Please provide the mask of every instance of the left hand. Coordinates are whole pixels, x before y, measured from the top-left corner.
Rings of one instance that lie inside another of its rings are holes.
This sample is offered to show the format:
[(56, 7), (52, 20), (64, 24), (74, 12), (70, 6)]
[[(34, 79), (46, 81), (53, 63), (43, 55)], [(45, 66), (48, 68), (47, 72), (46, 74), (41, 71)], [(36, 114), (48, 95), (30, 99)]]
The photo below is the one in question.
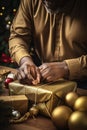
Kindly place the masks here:
[(69, 74), (69, 71), (66, 63), (65, 62), (65, 61), (61, 62), (58, 62), (44, 63), (40, 66), (39, 67), (42, 78), (42, 80), (48, 82), (52, 82), (58, 80), (60, 78), (68, 78)]

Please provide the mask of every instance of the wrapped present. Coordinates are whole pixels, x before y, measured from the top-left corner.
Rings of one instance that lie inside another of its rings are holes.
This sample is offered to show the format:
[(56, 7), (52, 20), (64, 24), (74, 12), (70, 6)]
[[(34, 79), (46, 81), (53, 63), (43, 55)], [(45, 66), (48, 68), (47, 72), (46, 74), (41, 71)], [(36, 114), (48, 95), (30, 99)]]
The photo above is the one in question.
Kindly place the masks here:
[[(6, 67), (6, 66), (0, 66), (0, 95), (3, 92), (3, 87), (5, 87), (8, 88), (8, 86), (7, 86), (10, 81), (14, 80), (12, 78), (9, 78), (7, 79), (7, 77), (9, 74), (13, 74), (15, 76), (16, 73), (17, 71), (17, 70), (9, 67)], [(5, 81), (5, 80), (7, 80)], [(7, 81), (8, 80), (8, 81)]]
[(16, 73), (17, 71), (18, 70), (8, 67), (4, 66), (0, 66), (0, 77), (2, 75), (6, 75), (11, 72)]
[(17, 70), (9, 67), (1, 66), (0, 67), (0, 82), (1, 80), (5, 81), (6, 77), (7, 79), (8, 74), (13, 73), (14, 77), (17, 72)]
[(65, 79), (61, 79), (57, 81), (52, 83), (42, 84), (41, 84), (34, 86), (30, 85), (32, 86), (20, 84), (18, 81), (12, 82), (9, 84), (9, 94), (12, 95), (21, 95), (25, 94), (30, 101), (35, 104), (37, 104), (39, 110), (41, 114), (43, 114), (47, 116), (51, 117), (51, 112), (52, 114), (53, 109), (59, 105), (64, 104), (64, 99), (66, 94), (72, 91), (76, 91), (77, 87), (77, 86), (76, 82), (64, 80)]
[[(0, 96), (0, 101), (3, 101), (5, 105), (5, 106), (8, 106), (14, 110), (16, 110), (20, 112), (21, 114), (21, 115), (26, 113), (28, 109), (28, 100), (26, 96), (24, 95), (13, 95), (11, 96)], [(4, 110), (5, 108), (6, 109), (6, 107), (4, 108), (3, 109), (3, 113), (5, 113)]]

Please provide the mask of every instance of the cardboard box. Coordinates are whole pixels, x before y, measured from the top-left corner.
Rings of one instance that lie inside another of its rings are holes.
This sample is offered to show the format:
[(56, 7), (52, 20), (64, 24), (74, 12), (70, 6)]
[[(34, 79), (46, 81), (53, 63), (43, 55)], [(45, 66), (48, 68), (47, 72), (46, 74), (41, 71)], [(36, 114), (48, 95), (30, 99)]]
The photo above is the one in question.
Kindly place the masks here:
[(26, 96), (24, 95), (14, 95), (12, 96), (0, 96), (0, 100), (4, 101), (7, 105), (11, 106), (13, 109), (18, 110), (21, 114), (25, 114), (27, 112), (28, 108), (28, 100)]

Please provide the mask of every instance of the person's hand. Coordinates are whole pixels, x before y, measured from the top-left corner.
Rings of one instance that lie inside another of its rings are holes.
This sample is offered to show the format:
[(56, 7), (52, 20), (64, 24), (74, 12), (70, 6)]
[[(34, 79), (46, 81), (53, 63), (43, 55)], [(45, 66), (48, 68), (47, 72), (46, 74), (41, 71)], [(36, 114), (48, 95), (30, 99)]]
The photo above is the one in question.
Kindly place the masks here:
[(32, 61), (32, 60), (27, 57), (26, 57), (23, 59), (22, 60), (20, 64), (20, 67), (19, 67), (16, 75), (18, 80), (22, 83), (25, 84), (27, 84), (32, 85), (30, 84), (37, 85), (39, 82), (40, 84), (40, 73), (39, 69)]
[(69, 72), (68, 68), (65, 62), (64, 61), (62, 62), (56, 62), (48, 63), (44, 63), (40, 66), (39, 67), (42, 78), (42, 80), (48, 82), (52, 82), (58, 80), (60, 78), (68, 78)]

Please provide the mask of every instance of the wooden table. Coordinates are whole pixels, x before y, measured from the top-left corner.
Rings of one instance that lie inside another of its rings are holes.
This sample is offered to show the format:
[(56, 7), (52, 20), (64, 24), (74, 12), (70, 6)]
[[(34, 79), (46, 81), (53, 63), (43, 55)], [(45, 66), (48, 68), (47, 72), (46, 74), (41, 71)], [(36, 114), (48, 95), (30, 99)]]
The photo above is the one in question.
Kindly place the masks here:
[[(2, 125), (4, 126), (0, 126), (0, 130), (58, 130), (53, 123), (51, 119), (41, 116), (36, 117), (38, 118), (32, 119), (34, 118), (29, 118), (26, 122), (18, 124), (14, 124), (6, 126)], [(78, 94), (82, 96), (82, 95), (86, 95), (87, 97), (87, 90), (79, 89), (77, 89)]]

